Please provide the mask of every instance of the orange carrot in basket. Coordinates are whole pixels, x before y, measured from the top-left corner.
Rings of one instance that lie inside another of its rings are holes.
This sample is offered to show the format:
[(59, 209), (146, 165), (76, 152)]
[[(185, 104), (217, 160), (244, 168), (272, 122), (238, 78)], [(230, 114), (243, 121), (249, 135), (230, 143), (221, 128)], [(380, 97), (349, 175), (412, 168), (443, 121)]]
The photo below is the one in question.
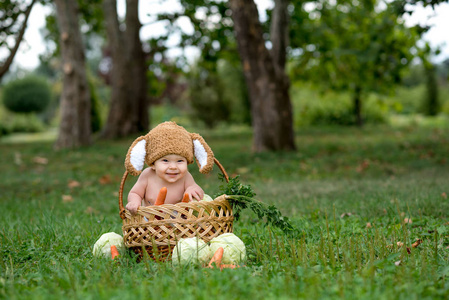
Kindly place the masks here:
[(190, 202), (189, 195), (188, 193), (185, 193), (183, 197), (182, 202), (186, 203)]
[(111, 245), (111, 259), (113, 260), (120, 255), (119, 254), (117, 247), (115, 245)]
[(167, 189), (166, 187), (162, 187), (159, 192), (159, 193), (155, 202), (155, 205), (161, 205), (165, 203), (165, 201), (167, 193)]
[(216, 251), (214, 255), (210, 261), (208, 265), (209, 268), (213, 268), (213, 265), (211, 264), (215, 263), (216, 266), (220, 268), (221, 264), (222, 256), (223, 258), (224, 249), (221, 247), (219, 247)]

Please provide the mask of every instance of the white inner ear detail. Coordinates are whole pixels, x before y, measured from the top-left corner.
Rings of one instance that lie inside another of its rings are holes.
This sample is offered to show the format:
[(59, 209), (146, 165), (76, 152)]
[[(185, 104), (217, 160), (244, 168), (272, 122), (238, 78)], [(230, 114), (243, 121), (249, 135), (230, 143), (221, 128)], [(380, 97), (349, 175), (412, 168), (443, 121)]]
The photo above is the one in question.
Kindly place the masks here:
[(146, 140), (143, 139), (136, 144), (131, 151), (130, 156), (130, 161), (132, 165), (137, 171), (141, 171), (143, 169), (145, 160), (146, 150), (145, 151)]
[(205, 149), (199, 140), (193, 140), (194, 148), (194, 154), (196, 159), (200, 165), (200, 169), (202, 169), (207, 163), (208, 154), (207, 153)]

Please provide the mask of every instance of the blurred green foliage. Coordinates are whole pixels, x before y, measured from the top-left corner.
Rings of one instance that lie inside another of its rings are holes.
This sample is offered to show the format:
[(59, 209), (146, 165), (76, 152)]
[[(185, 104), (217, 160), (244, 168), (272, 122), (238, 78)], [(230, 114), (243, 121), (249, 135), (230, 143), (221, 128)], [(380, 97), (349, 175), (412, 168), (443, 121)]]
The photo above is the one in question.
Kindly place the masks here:
[(13, 112), (20, 113), (40, 112), (44, 111), (51, 99), (51, 91), (46, 79), (42, 77), (32, 76), (34, 75), (29, 75), (24, 78), (12, 81), (6, 84), (3, 89), (3, 103), (7, 109)]
[[(362, 109), (365, 123), (386, 123), (393, 117), (425, 113), (427, 95), (434, 93), (440, 107), (435, 113), (449, 114), (448, 60), (436, 66), (433, 88), (426, 88), (426, 72), (423, 62), (410, 64), (415, 53), (409, 47), (426, 28), (408, 28), (398, 19), (404, 11), (400, 1), (389, 2), (384, 6), (377, 6), (383, 1), (371, 0), (356, 2), (345, 0), (336, 2), (318, 1), (304, 5), (305, 1), (295, 0), (292, 4), (290, 30), (291, 43), (289, 68), (292, 84), (290, 93), (294, 110), (294, 128), (319, 125), (354, 125), (355, 121), (351, 92), (357, 83), (366, 84)], [(251, 124), (250, 105), (236, 46), (228, 2), (219, 0), (207, 1), (182, 1), (183, 10), (165, 14), (149, 13), (154, 20), (167, 23), (167, 35), (144, 41), (148, 57), (148, 95), (151, 100), (152, 126), (166, 120), (175, 120), (183, 125), (213, 127), (247, 124)], [(101, 0), (89, 1), (79, 0), (82, 31), (87, 34), (84, 42), (91, 75), (90, 84), (92, 103), (92, 129), (99, 130), (107, 114), (110, 91), (102, 77), (96, 73), (99, 63), (107, 54), (107, 49), (102, 48), (104, 29)], [(57, 47), (49, 47), (50, 52), (55, 49), (56, 53), (45, 53), (42, 57), (42, 64), (35, 72), (51, 80), (53, 97), (47, 109), (36, 118), (21, 118), (12, 113), (0, 118), (0, 132), (7, 133), (22, 130), (28, 132), (43, 129), (43, 124), (37, 125), (41, 118), (47, 126), (57, 126), (60, 86), (58, 70), (61, 62), (57, 56)], [(167, 53), (170, 49), (168, 42), (169, 34), (180, 33), (179, 47), (196, 46), (200, 52), (199, 58), (192, 64), (185, 57), (169, 58)], [(54, 16), (49, 15), (47, 21), (47, 39), (58, 43), (58, 31)], [(266, 20), (261, 12), (264, 29), (268, 34), (272, 9), (268, 7)], [(190, 20), (194, 31), (187, 33), (181, 29), (181, 19)], [(263, 37), (268, 41), (271, 37), (267, 34)]]
[(200, 66), (191, 70), (189, 80), (189, 89), (190, 101), (193, 112), (193, 116), (194, 120), (201, 120), (207, 127), (214, 128), (219, 122), (246, 124), (250, 124), (250, 106), (242, 71), (240, 67), (237, 67), (225, 59), (218, 60), (216, 70), (209, 70)]

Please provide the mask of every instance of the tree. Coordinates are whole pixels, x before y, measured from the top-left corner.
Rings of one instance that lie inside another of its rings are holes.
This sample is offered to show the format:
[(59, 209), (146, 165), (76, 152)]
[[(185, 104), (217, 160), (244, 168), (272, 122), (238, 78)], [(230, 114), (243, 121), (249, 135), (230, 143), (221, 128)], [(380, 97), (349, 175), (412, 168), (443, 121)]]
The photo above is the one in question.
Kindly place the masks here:
[[(350, 90), (352, 94), (355, 124), (362, 126), (363, 122), (362, 111), (363, 96), (370, 92), (389, 92), (395, 84), (400, 81), (402, 70), (407, 67), (415, 56), (413, 49), (425, 29), (418, 26), (411, 28), (405, 27), (401, 18), (404, 8), (400, 2), (381, 2), (385, 8), (381, 10), (380, 1), (374, 0), (364, 0), (355, 5), (352, 0), (340, 0), (333, 4), (324, 0), (316, 1), (315, 7), (309, 11), (310, 15), (309, 21), (302, 27), (309, 32), (303, 35), (296, 35), (292, 42), (292, 47), (298, 50), (291, 69), (293, 76), (298, 76), (302, 78), (310, 78), (328, 88), (335, 89)], [(304, 10), (294, 10), (300, 12), (304, 14)]]
[(289, 80), (285, 72), (286, 50), (288, 43), (288, 17), (287, 8), (289, 0), (276, 0), (273, 12), (270, 36), (272, 45), (271, 54), (265, 45), (264, 35), (255, 3), (251, 0), (230, 0), (236, 38), (251, 101), (252, 124), (254, 132), (253, 148), (257, 152), (265, 151), (290, 150), (295, 150), (291, 101), (289, 94)]
[(90, 94), (87, 80), (83, 44), (80, 31), (78, 17), (78, 5), (76, 1), (66, 0), (55, 0), (58, 24), (60, 35), (60, 47), (62, 59), (63, 77), (63, 85), (60, 108), (61, 118), (58, 137), (54, 147), (58, 149), (65, 148), (72, 148), (82, 146), (89, 145), (91, 141), (90, 106)]
[[(220, 122), (228, 122), (251, 123), (250, 108), (249, 100), (233, 30), (233, 25), (229, 3), (221, 0), (204, 1), (200, 0), (180, 0), (182, 7), (179, 11), (157, 15), (157, 21), (166, 23), (167, 33), (156, 38), (151, 47), (157, 50), (159, 56), (163, 56), (165, 48), (161, 47), (169, 36), (180, 36), (179, 47), (184, 49), (194, 45), (200, 52), (199, 58), (195, 60), (194, 65), (190, 66), (186, 57), (179, 57), (176, 61), (176, 65), (184, 71), (185, 77), (189, 79), (188, 98), (193, 111), (192, 115), (195, 121), (199, 120), (209, 127), (213, 127)], [(192, 26), (192, 33), (181, 26), (187, 18)]]
[[(21, 1), (16, 1), (6, 0), (1, 2), (0, 7), (0, 47), (8, 48), (9, 54), (4, 62), (0, 62), (0, 82), (4, 75), (9, 69), (12, 63), (20, 45), (26, 30), (28, 19), (36, 0), (32, 0), (30, 4), (26, 4)], [(16, 35), (12, 47), (8, 43), (8, 37), (12, 35)], [(19, 20), (22, 14), (24, 18), (21, 24)]]
[(112, 65), (111, 73), (112, 89), (109, 114), (104, 128), (102, 133), (102, 137), (107, 138), (114, 138), (121, 137), (149, 130), (149, 114), (148, 110), (149, 104), (146, 93), (147, 92), (146, 73), (147, 68), (145, 56), (139, 36), (141, 26), (138, 16), (138, 0), (130, 0), (126, 1), (126, 17), (125, 21), (126, 29), (122, 31), (117, 14), (117, 5), (115, 0), (104, 0), (103, 5), (106, 24), (106, 30), (111, 53)]

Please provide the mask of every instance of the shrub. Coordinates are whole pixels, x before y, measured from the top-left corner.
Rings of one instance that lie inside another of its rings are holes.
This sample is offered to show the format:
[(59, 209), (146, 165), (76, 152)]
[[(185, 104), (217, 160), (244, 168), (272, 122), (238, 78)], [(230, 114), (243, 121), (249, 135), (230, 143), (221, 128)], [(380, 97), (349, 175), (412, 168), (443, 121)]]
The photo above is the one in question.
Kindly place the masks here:
[(42, 132), (45, 128), (41, 120), (35, 115), (35, 114), (27, 116), (23, 115), (15, 115), (11, 122), (7, 125), (9, 125), (9, 129), (11, 133), (31, 133)]
[(193, 119), (202, 121), (207, 127), (212, 128), (216, 126), (221, 121), (229, 121), (230, 109), (228, 103), (226, 103), (222, 91), (220, 79), (216, 74), (209, 74), (206, 78), (202, 78), (199, 73), (190, 77), (190, 91), (191, 105), (194, 112)]
[(41, 120), (34, 114), (32, 115), (15, 114), (11, 114), (0, 120), (0, 136), (9, 134), (14, 133), (32, 133), (44, 131), (45, 127)]
[[(353, 110), (353, 104), (351, 98), (351, 94), (347, 92), (336, 92), (332, 91), (324, 92), (319, 92), (319, 89), (306, 83), (297, 83), (292, 86), (291, 95), (292, 93), (292, 102), (295, 114), (295, 127), (314, 125), (336, 125), (351, 126), (356, 125), (356, 119)], [(364, 124), (383, 123), (386, 121), (386, 116), (388, 108), (382, 99), (375, 95), (369, 95), (363, 98), (362, 109), (362, 116)]]
[(209, 127), (214, 127), (221, 122), (228, 123), (237, 123), (250, 124), (251, 122), (249, 97), (246, 88), (243, 73), (240, 67), (234, 65), (226, 60), (222, 59), (217, 62), (217, 68), (212, 70), (203, 68), (200, 63), (193, 69), (189, 75), (189, 87), (191, 106), (193, 110), (193, 114), (194, 120), (200, 120)]
[(49, 86), (45, 79), (41, 77), (31, 76), (27, 76), (27, 77), (13, 81), (5, 85), (3, 89), (3, 103), (8, 110), (19, 113), (42, 112), (47, 106), (51, 98), (51, 91)]

